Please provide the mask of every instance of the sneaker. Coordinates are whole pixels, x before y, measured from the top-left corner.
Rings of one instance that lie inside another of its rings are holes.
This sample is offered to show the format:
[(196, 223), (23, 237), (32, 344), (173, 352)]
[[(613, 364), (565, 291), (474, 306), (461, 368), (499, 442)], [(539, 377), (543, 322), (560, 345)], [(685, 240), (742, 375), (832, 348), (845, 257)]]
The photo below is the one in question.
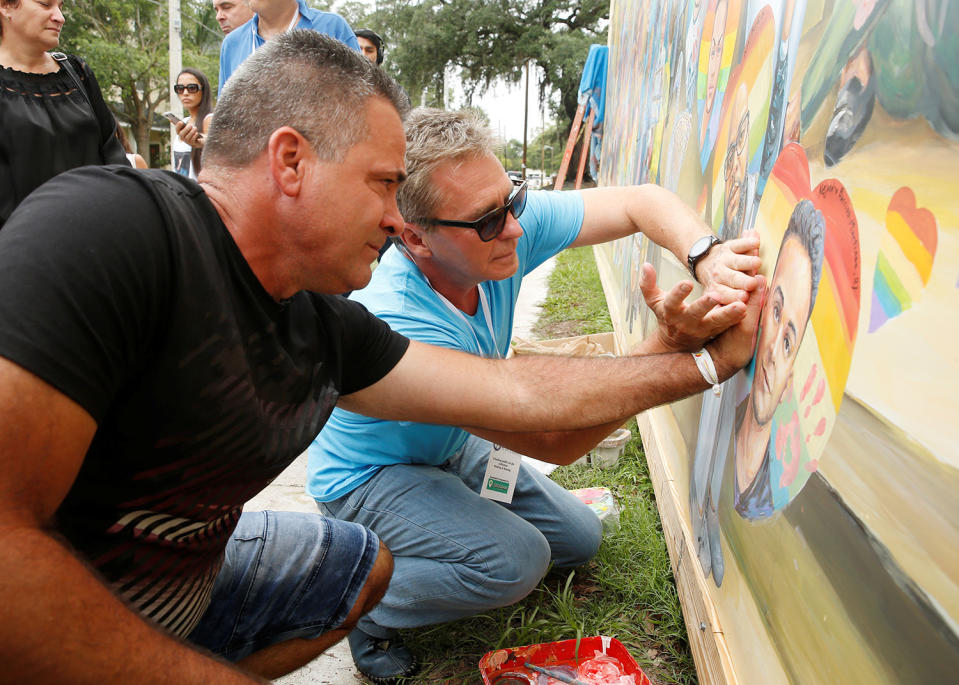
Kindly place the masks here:
[(417, 671), (418, 665), (415, 659), (400, 639), (396, 631), (386, 638), (375, 637), (355, 627), (348, 636), (348, 642), (356, 668), (364, 676), (377, 685), (391, 685), (400, 681), (399, 679), (411, 676)]

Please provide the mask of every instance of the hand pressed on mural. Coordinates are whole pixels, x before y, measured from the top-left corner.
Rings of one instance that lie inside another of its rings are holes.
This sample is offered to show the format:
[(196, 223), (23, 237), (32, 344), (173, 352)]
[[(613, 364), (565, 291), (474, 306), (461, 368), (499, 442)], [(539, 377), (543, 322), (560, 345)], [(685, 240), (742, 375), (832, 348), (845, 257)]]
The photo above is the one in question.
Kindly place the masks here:
[(759, 234), (755, 231), (746, 231), (742, 237), (726, 241), (713, 247), (707, 256), (698, 263), (696, 269), (697, 280), (703, 285), (705, 294), (712, 296), (719, 304), (728, 304), (737, 301), (747, 302), (748, 294), (756, 288), (758, 284), (756, 277), (761, 265), (759, 254)]
[(659, 324), (654, 334), (646, 338), (633, 350), (633, 354), (645, 354), (671, 352), (692, 352), (700, 350), (703, 345), (743, 318), (746, 312), (746, 305), (738, 300), (722, 306), (712, 295), (705, 294), (688, 303), (684, 300), (693, 290), (694, 284), (687, 280), (679, 282), (666, 292), (657, 286), (655, 268), (648, 262), (642, 266), (640, 286), (646, 304), (656, 316)]

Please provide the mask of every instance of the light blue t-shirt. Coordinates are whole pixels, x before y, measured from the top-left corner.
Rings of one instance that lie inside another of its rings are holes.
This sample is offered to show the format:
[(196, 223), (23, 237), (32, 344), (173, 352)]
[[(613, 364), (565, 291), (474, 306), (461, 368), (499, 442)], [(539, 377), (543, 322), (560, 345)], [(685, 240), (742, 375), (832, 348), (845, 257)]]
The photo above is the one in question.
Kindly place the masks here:
[[(221, 45), (218, 92), (218, 96), (222, 93), (223, 87), (241, 63), (257, 49), (265, 44), (258, 31), (258, 15), (254, 15), (249, 21), (227, 34)], [(349, 24), (337, 14), (323, 11), (308, 7), (304, 0), (297, 0), (299, 16), (295, 29), (308, 29), (328, 35), (339, 40), (355, 50), (360, 51), (358, 42)]]
[[(431, 287), (416, 265), (395, 248), (387, 251), (366, 288), (350, 295), (395, 330), (415, 340), (488, 357), (503, 357), (508, 352), (516, 302), (523, 276), (570, 245), (579, 234), (583, 218), (583, 199), (579, 192), (531, 191), (519, 222), (524, 232), (517, 243), (518, 269), (514, 275), (501, 281), (487, 281), (480, 284), (489, 306), (491, 332), (482, 306), (471, 316), (458, 310), (462, 316), (455, 314)], [(444, 463), (465, 444), (469, 433), (457, 427), (373, 419), (337, 408), (308, 450), (307, 492), (319, 501), (334, 500), (348, 493), (370, 478), (381, 466), (399, 463), (438, 465)]]

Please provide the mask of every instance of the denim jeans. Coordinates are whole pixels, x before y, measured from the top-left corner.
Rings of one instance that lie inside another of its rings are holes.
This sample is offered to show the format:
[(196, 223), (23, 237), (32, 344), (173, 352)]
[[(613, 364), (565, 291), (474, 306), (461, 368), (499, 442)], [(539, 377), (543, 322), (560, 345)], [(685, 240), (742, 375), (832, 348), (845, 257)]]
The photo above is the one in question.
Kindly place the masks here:
[(388, 637), (391, 629), (410, 628), (450, 621), (516, 602), (534, 589), (553, 561), (557, 567), (574, 567), (587, 561), (598, 551), (602, 530), (600, 519), (580, 500), (534, 468), (522, 464), (511, 504), (502, 504), (479, 496), (491, 443), (471, 435), (463, 449), (442, 466), (398, 464), (382, 468), (373, 478), (337, 500), (317, 504), (325, 514), (369, 527), (386, 543), (394, 557), (394, 573), (384, 600), (359, 622), (359, 628), (377, 637)]
[(356, 602), (377, 557), (379, 546), (376, 536), (360, 526), (330, 519), (317, 514), (272, 511), (244, 512), (225, 550), (224, 563), (214, 582), (209, 606), (187, 640), (234, 662), (267, 646), (295, 638), (312, 639), (341, 626)]

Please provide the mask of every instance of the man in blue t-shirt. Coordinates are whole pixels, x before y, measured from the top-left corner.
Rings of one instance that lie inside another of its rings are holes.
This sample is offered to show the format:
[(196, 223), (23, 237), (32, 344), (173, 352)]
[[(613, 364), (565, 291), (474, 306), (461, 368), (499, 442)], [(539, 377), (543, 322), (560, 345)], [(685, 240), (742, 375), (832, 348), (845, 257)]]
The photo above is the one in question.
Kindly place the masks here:
[[(567, 247), (602, 243), (641, 231), (688, 264), (708, 293), (687, 306), (683, 301), (694, 285), (684, 281), (667, 294), (656, 288), (653, 267), (644, 266), (643, 291), (658, 317), (669, 321), (638, 350), (647, 354), (693, 349), (743, 317), (748, 291), (756, 288), (758, 238), (754, 234), (724, 243), (713, 240), (708, 227), (674, 195), (657, 186), (599, 188), (577, 192), (530, 191), (512, 183), (493, 152), (491, 135), (484, 124), (464, 112), (418, 109), (407, 119), (407, 178), (397, 197), (406, 223), (392, 250), (386, 252), (368, 287), (351, 295), (394, 329), (412, 339), (491, 358), (507, 355), (516, 301), (523, 276)], [(512, 467), (513, 484), (499, 502), (480, 495), (489, 480), (488, 462), (503, 466), (505, 448), (558, 464), (569, 464), (614, 430), (618, 422), (573, 432), (513, 433), (373, 419), (337, 408), (309, 451), (308, 490), (325, 514), (371, 527), (394, 553), (394, 574), (386, 595), (350, 635), (350, 645), (358, 670), (378, 682), (410, 674), (416, 667), (412, 656), (396, 638), (396, 630), (452, 620), (518, 601), (535, 587), (549, 566), (574, 567), (593, 557), (600, 543), (601, 525), (594, 513), (552, 480), (523, 464)]]
[(249, 0), (249, 6), (255, 13), (252, 18), (229, 33), (221, 44), (218, 97), (229, 79), (242, 62), (272, 37), (293, 29), (307, 29), (328, 35), (339, 40), (355, 50), (361, 50), (352, 29), (346, 21), (337, 14), (308, 7), (304, 0)]

